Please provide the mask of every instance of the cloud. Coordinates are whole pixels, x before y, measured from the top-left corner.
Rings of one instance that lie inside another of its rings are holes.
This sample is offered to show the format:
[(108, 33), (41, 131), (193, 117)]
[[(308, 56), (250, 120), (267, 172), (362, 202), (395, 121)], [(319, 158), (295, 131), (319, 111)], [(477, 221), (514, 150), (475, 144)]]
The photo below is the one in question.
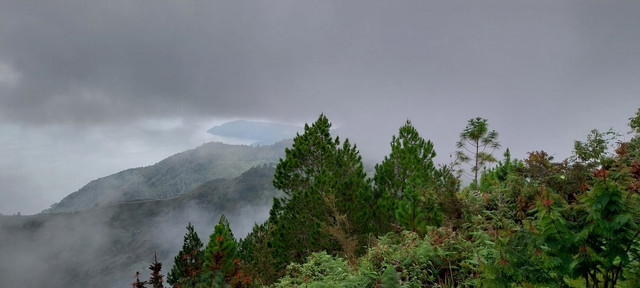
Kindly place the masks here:
[[(230, 117), (257, 117), (304, 120), (320, 111), (333, 112), (348, 120), (355, 109), (388, 109), (393, 113), (416, 110), (406, 105), (413, 103), (423, 106), (444, 106), (463, 99), (479, 106), (481, 100), (536, 97), (545, 102), (556, 97), (553, 91), (578, 100), (576, 84), (595, 76), (605, 81), (608, 75), (593, 75), (592, 70), (615, 69), (613, 64), (628, 63), (623, 67), (637, 73), (637, 30), (638, 20), (632, 14), (634, 3), (610, 4), (603, 13), (596, 2), (552, 4), (544, 2), (520, 5), (499, 1), (435, 3), (370, 1), (362, 2), (283, 1), (274, 3), (236, 1), (229, 3), (215, 1), (195, 4), (170, 1), (112, 1), (92, 4), (75, 1), (32, 3), (13, 1), (4, 6), (2, 17), (3, 59), (9, 59), (24, 76), (14, 92), (4, 96), (2, 114), (11, 119), (30, 122), (83, 122), (96, 123), (148, 117), (195, 115)], [(594, 21), (599, 18), (616, 19), (612, 25)], [(591, 63), (600, 69), (581, 70)]]
[(377, 159), (388, 152), (390, 137), (409, 117), (424, 137), (434, 140), (440, 161), (446, 162), (467, 119), (478, 116), (488, 118), (490, 125), (501, 133), (502, 147), (509, 147), (517, 158), (529, 151), (541, 149), (567, 157), (573, 140), (582, 138), (591, 128), (624, 130), (627, 118), (640, 106), (640, 53), (640, 19), (634, 12), (640, 10), (640, 1), (620, 1), (605, 4), (599, 1), (539, 1), (528, 3), (496, 0), (470, 1), (206, 1), (202, 2), (117, 0), (104, 2), (68, 1), (4, 1), (0, 13), (0, 120), (23, 130), (23, 135), (65, 126), (68, 132), (50, 138), (52, 142), (66, 143), (69, 139), (85, 139), (86, 135), (122, 130), (104, 145), (85, 140), (81, 147), (93, 147), (93, 155), (115, 155), (137, 145), (139, 150), (170, 149), (178, 146), (135, 140), (144, 137), (176, 143), (183, 134), (170, 137), (141, 127), (139, 123), (183, 119), (182, 130), (193, 136), (196, 127), (211, 126), (212, 119), (248, 119), (301, 123), (313, 121), (322, 112), (365, 153)]
[(0, 62), (0, 86), (2, 86), (8, 88), (12, 88), (18, 85), (21, 77), (20, 73), (17, 71), (11, 66), (5, 63)]

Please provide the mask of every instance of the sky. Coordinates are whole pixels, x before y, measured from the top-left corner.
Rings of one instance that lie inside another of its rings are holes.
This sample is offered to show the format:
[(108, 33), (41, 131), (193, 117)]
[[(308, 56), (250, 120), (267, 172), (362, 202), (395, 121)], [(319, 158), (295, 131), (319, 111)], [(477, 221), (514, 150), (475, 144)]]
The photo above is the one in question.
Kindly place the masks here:
[(171, 0), (51, 1), (0, 0), (0, 214), (35, 214), (92, 180), (129, 168), (150, 165), (177, 153), (213, 140), (205, 130), (226, 121), (239, 119), (260, 120), (297, 124), (313, 122), (323, 112), (343, 136), (356, 143), (365, 158), (379, 160), (390, 151), (389, 140), (409, 118), (424, 138), (434, 141), (438, 162), (446, 164), (468, 119), (480, 116), (489, 120), (489, 128), (497, 130), (503, 148), (510, 148), (513, 155), (521, 159), (530, 151), (543, 150), (559, 159), (570, 156), (573, 141), (583, 139), (591, 129), (628, 131), (627, 122), (640, 106), (640, 1), (550, 0), (526, 1), (494, 0), (454, 1), (379, 1), (375, 0), (319, 1), (175, 1)]

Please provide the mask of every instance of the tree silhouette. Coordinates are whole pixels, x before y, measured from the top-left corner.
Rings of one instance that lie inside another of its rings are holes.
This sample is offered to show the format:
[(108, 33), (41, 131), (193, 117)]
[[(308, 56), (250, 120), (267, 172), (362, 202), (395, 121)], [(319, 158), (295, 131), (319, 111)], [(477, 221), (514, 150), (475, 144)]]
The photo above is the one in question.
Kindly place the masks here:
[(460, 135), (460, 138), (456, 145), (459, 150), (455, 152), (457, 165), (464, 163), (470, 164), (472, 167), (474, 190), (478, 190), (478, 180), (479, 172), (489, 163), (497, 161), (492, 154), (494, 150), (501, 146), (497, 140), (499, 134), (494, 130), (488, 131), (487, 119), (478, 117), (473, 119), (468, 120), (468, 124)]
[(162, 288), (163, 286), (163, 277), (164, 275), (160, 273), (160, 272), (162, 268), (162, 263), (158, 262), (157, 257), (156, 251), (154, 251), (154, 260), (150, 266), (148, 267), (151, 271), (151, 275), (150, 279), (148, 283), (151, 284), (153, 288)]

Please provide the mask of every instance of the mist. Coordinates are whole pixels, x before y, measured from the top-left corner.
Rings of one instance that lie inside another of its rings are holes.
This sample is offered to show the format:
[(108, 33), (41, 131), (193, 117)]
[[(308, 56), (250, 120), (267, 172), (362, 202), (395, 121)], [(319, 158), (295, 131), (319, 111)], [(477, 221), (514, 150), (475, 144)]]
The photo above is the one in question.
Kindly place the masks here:
[[(182, 242), (188, 223), (192, 223), (205, 247), (209, 240), (209, 236), (223, 213), (229, 220), (231, 229), (238, 240), (250, 232), (254, 225), (263, 223), (268, 217), (272, 202), (267, 200), (257, 205), (242, 204), (238, 207), (227, 209), (213, 209), (195, 201), (190, 201), (174, 206), (167, 206), (166, 201), (150, 201), (143, 204), (138, 203), (120, 204), (81, 212), (57, 214), (44, 214), (32, 216), (0, 216), (0, 262), (0, 277), (4, 287), (126, 287), (135, 281), (135, 272), (140, 271), (142, 282), (150, 276), (148, 268), (153, 259), (154, 250), (163, 266), (162, 273), (166, 276), (173, 265), (173, 258), (182, 247)], [(135, 211), (147, 211), (143, 215)]]
[(640, 60), (639, 1), (602, 2), (589, 0), (517, 2), (500, 0), (466, 1), (288, 1), (266, 2), (245, 1), (196, 3), (167, 1), (112, 1), (101, 3), (78, 1), (32, 2), (3, 0), (0, 15), (0, 120), (0, 185), (0, 214), (35, 214), (95, 178), (129, 168), (150, 165), (170, 155), (213, 140), (201, 137), (207, 129), (227, 120), (245, 119), (302, 124), (312, 122), (322, 112), (358, 146), (365, 158), (380, 159), (388, 153), (390, 136), (409, 118), (424, 138), (434, 141), (438, 162), (446, 163), (468, 118), (487, 117), (491, 128), (499, 132), (503, 148), (510, 148), (514, 157), (523, 158), (531, 150), (546, 150), (560, 159), (569, 156), (573, 140), (581, 139), (592, 129), (627, 131), (626, 120), (640, 105)]
[(164, 0), (58, 1), (0, 0), (0, 256), (0, 278), (7, 287), (88, 287), (127, 287), (138, 270), (144, 275), (156, 249), (167, 275), (190, 221), (205, 244), (222, 212), (226, 215), (237, 238), (243, 237), (254, 224), (265, 220), (271, 207), (270, 200), (238, 206), (233, 210), (207, 208), (188, 200), (181, 202), (153, 201), (102, 206), (86, 211), (52, 215), (37, 214), (89, 182), (126, 169), (151, 165), (169, 156), (214, 141), (223, 140), (205, 132), (211, 127), (239, 119), (303, 125), (314, 121), (323, 112), (333, 124), (336, 134), (356, 145), (370, 168), (390, 152), (389, 141), (408, 118), (423, 138), (433, 141), (438, 165), (451, 163), (456, 143), (469, 118), (482, 117), (498, 132), (502, 149), (494, 152), (498, 159), (508, 147), (513, 157), (523, 159), (529, 151), (544, 150), (558, 160), (571, 156), (572, 141), (584, 139), (591, 129), (619, 131), (625, 141), (628, 120), (640, 106), (640, 1), (628, 0), (612, 1), (582, 0), (521, 2), (504, 0), (394, 1), (372, 0), (336, 1), (211, 1), (193, 2)]

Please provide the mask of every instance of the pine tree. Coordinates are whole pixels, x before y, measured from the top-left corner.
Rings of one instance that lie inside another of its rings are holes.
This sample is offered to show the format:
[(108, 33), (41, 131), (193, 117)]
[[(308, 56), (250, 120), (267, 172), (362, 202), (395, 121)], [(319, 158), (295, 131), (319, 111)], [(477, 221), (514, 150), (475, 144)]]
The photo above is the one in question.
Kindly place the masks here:
[[(494, 150), (501, 146), (497, 140), (499, 134), (494, 130), (488, 131), (487, 119), (478, 117), (473, 119), (468, 120), (468, 124), (460, 135), (460, 139), (456, 144), (457, 148), (461, 150), (456, 151), (456, 164), (470, 163), (473, 176), (473, 189), (477, 190), (479, 186), (478, 179), (481, 171), (489, 163), (497, 161), (492, 154)], [(467, 156), (467, 153), (472, 154)]]
[(432, 142), (422, 138), (409, 120), (400, 128), (397, 136), (393, 135), (391, 143), (391, 152), (380, 164), (376, 165), (374, 179), (375, 186), (374, 191), (376, 202), (375, 217), (379, 235), (391, 231), (391, 223), (398, 222), (406, 229), (416, 231), (418, 222), (425, 224), (428, 217), (425, 213), (429, 210), (436, 213), (437, 206), (428, 207), (426, 199), (435, 199), (434, 189), (436, 182), (436, 169), (432, 160), (436, 156)]
[(147, 283), (147, 281), (140, 281), (140, 273), (138, 272), (136, 272), (135, 277), (136, 277), (136, 281), (132, 283), (132, 287), (137, 288), (145, 288), (145, 286)]
[(239, 256), (245, 265), (245, 271), (257, 281), (255, 282), (263, 284), (275, 282), (278, 279), (277, 272), (272, 264), (276, 262), (273, 257), (273, 247), (271, 247), (270, 242), (273, 238), (274, 227), (268, 219), (267, 221), (260, 225), (255, 224), (251, 232), (243, 239), (239, 241)]
[(391, 148), (391, 152), (380, 164), (376, 165), (374, 180), (376, 187), (376, 193), (379, 194), (386, 192), (399, 199), (407, 186), (408, 182), (412, 177), (426, 183), (433, 181), (435, 169), (433, 159), (436, 155), (431, 141), (423, 139), (412, 125), (411, 121), (407, 120), (405, 124), (399, 130), (398, 136), (394, 135), (390, 144)]
[(396, 218), (400, 225), (406, 230), (415, 232), (422, 236), (425, 235), (427, 226), (440, 226), (444, 217), (441, 206), (436, 202), (435, 195), (432, 191), (425, 189), (419, 180), (410, 181), (401, 198), (398, 203), (395, 213)]
[(204, 269), (209, 276), (204, 277), (211, 279), (217, 277), (223, 279), (227, 279), (232, 273), (234, 268), (239, 261), (238, 256), (237, 244), (229, 225), (227, 218), (223, 214), (220, 218), (219, 223), (215, 226), (204, 252)]
[[(364, 241), (364, 235), (371, 225), (368, 210), (372, 201), (370, 188), (357, 147), (346, 140), (340, 145), (339, 137), (333, 138), (330, 133), (331, 123), (321, 114), (317, 121), (310, 125), (305, 125), (304, 134), (295, 136), (292, 148), (285, 150), (286, 157), (280, 161), (276, 168), (274, 179), (274, 186), (285, 193), (289, 197), (274, 200), (270, 220), (275, 228), (273, 241), (274, 257), (279, 262), (274, 265), (279, 271), (292, 261), (300, 262), (311, 252), (324, 250), (333, 254), (339, 253), (344, 246), (337, 241), (336, 236), (328, 232), (327, 227), (335, 227), (337, 222), (336, 215), (345, 216), (340, 227), (351, 227), (344, 236), (348, 238), (355, 235), (360, 241)], [(327, 202), (328, 196), (335, 198), (335, 213)], [(355, 247), (364, 247), (362, 242)]]
[(151, 275), (150, 279), (147, 283), (151, 284), (153, 288), (162, 288), (163, 286), (163, 277), (164, 275), (160, 273), (160, 272), (162, 268), (162, 263), (158, 262), (156, 253), (154, 250), (154, 260), (150, 266), (148, 267), (151, 271)]
[(285, 158), (280, 160), (279, 164), (277, 165), (273, 182), (275, 187), (289, 196), (311, 188), (315, 182), (314, 180), (324, 172), (328, 172), (336, 153), (337, 148), (339, 144), (339, 138), (333, 139), (330, 133), (331, 124), (325, 115), (321, 114), (317, 121), (310, 126), (306, 124), (302, 135), (297, 135), (294, 139), (292, 148), (285, 148)]
[(194, 229), (193, 225), (190, 222), (187, 227), (187, 232), (185, 235), (182, 249), (174, 259), (174, 265), (168, 275), (167, 282), (174, 287), (188, 287), (195, 288), (199, 277), (201, 273), (204, 257), (203, 244)]

